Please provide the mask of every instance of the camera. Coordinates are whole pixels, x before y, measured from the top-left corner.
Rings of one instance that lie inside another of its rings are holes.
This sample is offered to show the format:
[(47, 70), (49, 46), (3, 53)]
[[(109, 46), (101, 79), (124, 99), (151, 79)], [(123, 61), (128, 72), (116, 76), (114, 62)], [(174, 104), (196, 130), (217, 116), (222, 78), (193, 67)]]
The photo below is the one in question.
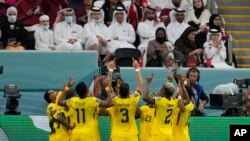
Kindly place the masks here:
[(3, 72), (3, 66), (0, 66), (0, 74), (4, 73)]
[(18, 99), (22, 96), (21, 95), (19, 91), (17, 86), (13, 84), (9, 84), (11, 85), (5, 85), (4, 88), (4, 98), (5, 96), (7, 101), (6, 106), (5, 116), (6, 115), (20, 115), (21, 113), (21, 112), (17, 110), (18, 105), (19, 107), (19, 103)]

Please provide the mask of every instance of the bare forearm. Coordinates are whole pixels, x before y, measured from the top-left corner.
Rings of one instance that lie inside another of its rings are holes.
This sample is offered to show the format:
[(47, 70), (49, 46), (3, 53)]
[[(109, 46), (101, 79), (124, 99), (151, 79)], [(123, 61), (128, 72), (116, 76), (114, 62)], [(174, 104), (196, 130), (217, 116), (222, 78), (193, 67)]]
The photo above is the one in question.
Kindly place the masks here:
[(144, 96), (143, 95), (143, 100), (148, 103), (150, 104), (154, 104), (155, 102), (154, 97), (153, 99), (150, 95), (149, 97), (150, 85), (151, 84), (147, 84)]

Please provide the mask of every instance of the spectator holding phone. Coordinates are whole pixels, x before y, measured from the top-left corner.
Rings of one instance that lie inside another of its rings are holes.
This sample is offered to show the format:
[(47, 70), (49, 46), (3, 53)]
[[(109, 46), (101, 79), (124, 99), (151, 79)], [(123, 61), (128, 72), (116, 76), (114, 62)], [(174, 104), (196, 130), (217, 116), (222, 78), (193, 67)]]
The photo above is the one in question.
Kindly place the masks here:
[(3, 23), (1, 23), (1, 27), (0, 29), (2, 34), (2, 38), (3, 46), (6, 50), (25, 50), (24, 45), (25, 47), (25, 30), (23, 25), (21, 22), (17, 21), (17, 9), (14, 7), (9, 7), (7, 10), (7, 15), (8, 19), (7, 21), (3, 21)]

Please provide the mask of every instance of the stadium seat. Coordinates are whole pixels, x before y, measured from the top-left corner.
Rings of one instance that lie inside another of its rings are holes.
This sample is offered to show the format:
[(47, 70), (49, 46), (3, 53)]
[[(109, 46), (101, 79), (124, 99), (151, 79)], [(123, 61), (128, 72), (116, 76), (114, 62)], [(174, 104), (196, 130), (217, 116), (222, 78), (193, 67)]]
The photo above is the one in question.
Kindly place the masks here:
[(115, 56), (116, 64), (119, 66), (125, 67), (129, 67), (133, 66), (132, 56), (133, 57), (135, 57), (133, 58), (137, 60), (141, 57), (141, 53), (140, 50), (131, 48), (119, 48), (121, 49), (117, 49), (115, 52)]

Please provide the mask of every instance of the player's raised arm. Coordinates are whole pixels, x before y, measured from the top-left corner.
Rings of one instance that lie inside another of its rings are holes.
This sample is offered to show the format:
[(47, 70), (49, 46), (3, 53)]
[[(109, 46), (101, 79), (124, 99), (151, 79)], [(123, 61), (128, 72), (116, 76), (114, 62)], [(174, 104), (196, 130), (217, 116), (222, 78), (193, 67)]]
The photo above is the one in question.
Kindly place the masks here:
[(137, 81), (137, 85), (136, 90), (138, 90), (141, 94), (143, 86), (143, 82), (140, 70), (139, 63), (136, 61), (138, 60), (136, 60), (133, 58), (132, 57), (133, 61), (133, 66), (136, 72)]
[(66, 103), (65, 99), (66, 95), (66, 90), (67, 92), (74, 83), (74, 79), (71, 75), (70, 79), (65, 83), (67, 84), (64, 84), (64, 86), (62, 90), (62, 94), (59, 99), (57, 104), (60, 106), (67, 106)]
[(103, 85), (105, 90), (107, 94), (107, 99), (105, 101), (101, 101), (99, 107), (104, 107), (105, 108), (113, 106), (113, 99), (111, 95), (111, 89), (112, 89), (109, 82), (108, 78), (105, 78), (103, 81)]
[(155, 104), (155, 99), (149, 95), (150, 91), (150, 85), (152, 81), (153, 77), (153, 74), (151, 74), (151, 76), (146, 78), (146, 88), (143, 96), (143, 100), (148, 103), (151, 104)]

